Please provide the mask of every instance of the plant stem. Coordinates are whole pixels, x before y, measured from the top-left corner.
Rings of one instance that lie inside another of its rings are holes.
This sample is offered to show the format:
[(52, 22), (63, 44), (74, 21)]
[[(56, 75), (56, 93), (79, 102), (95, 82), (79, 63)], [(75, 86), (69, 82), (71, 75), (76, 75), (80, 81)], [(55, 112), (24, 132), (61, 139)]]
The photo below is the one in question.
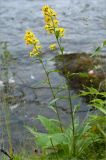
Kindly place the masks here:
[(4, 48), (5, 50), (2, 56), (2, 65), (5, 69), (6, 70), (2, 73), (4, 77), (3, 82), (4, 80), (5, 84), (3, 92), (3, 109), (5, 113), (5, 121), (7, 132), (8, 139), (9, 145), (9, 154), (11, 158), (13, 155), (13, 150), (12, 143), (11, 134), (10, 119), (10, 113), (9, 109), (8, 96), (10, 90), (9, 81), (9, 54), (7, 50), (5, 49), (7, 49), (6, 46)]
[[(74, 120), (73, 109), (71, 97), (69, 85), (66, 83), (68, 92), (69, 99), (69, 103), (71, 112), (71, 119), (72, 123), (73, 137), (73, 156), (75, 156), (75, 131)], [(54, 17), (50, 16), (53, 24), (54, 34), (58, 45), (61, 53), (62, 55), (63, 64), (64, 72), (67, 78), (67, 75), (65, 66), (63, 54), (65, 54), (63, 52), (64, 50), (61, 46), (61, 44), (59, 40), (59, 38), (61, 37), (57, 36), (56, 29), (54, 23), (53, 18)]]
[[(69, 103), (71, 114), (72, 127), (73, 135), (73, 156), (75, 156), (75, 151), (76, 153), (75, 148), (75, 128), (74, 121), (73, 108), (71, 97), (69, 85), (70, 84), (66, 83), (68, 92), (69, 102)], [(64, 71), (67, 78), (68, 78), (66, 73), (65, 62), (64, 64), (63, 50), (59, 41), (58, 37), (56, 36), (56, 32), (54, 27), (54, 29), (55, 37), (60, 50), (62, 55), (63, 65)], [(69, 81), (69, 80), (68, 79), (68, 81)]]
[(55, 152), (56, 159), (58, 160), (58, 156), (57, 155), (56, 150), (53, 144), (52, 138), (50, 138), (51, 144)]
[(76, 153), (75, 146), (76, 146), (75, 141), (75, 129), (74, 120), (73, 107), (71, 97), (69, 85), (67, 84), (68, 93), (69, 99), (69, 105), (70, 103), (69, 107), (70, 105), (71, 116), (72, 126), (73, 130), (72, 128), (73, 136), (73, 156), (75, 156), (75, 151)]
[[(41, 58), (39, 56), (40, 63), (41, 63), (46, 75), (48, 83), (50, 87), (53, 98), (56, 99), (55, 93), (54, 93), (51, 82), (49, 76), (49, 74), (46, 69)], [(55, 101), (55, 105), (57, 116), (59, 121), (61, 132), (63, 132), (62, 124), (61, 121), (58, 109), (56, 102)]]

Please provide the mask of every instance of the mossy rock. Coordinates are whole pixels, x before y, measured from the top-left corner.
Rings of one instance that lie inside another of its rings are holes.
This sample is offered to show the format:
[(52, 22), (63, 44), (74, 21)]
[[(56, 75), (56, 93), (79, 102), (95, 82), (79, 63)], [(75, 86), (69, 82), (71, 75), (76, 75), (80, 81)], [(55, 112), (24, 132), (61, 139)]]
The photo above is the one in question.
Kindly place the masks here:
[(103, 90), (106, 90), (106, 80), (105, 82), (106, 74), (106, 56), (93, 57), (89, 54), (83, 53), (73, 53), (69, 54), (59, 55), (55, 57), (55, 63), (57, 68), (60, 72), (60, 73), (66, 77), (67, 81), (71, 87), (71, 88), (78, 89), (78, 90), (83, 88), (85, 86), (91, 87), (100, 88)]

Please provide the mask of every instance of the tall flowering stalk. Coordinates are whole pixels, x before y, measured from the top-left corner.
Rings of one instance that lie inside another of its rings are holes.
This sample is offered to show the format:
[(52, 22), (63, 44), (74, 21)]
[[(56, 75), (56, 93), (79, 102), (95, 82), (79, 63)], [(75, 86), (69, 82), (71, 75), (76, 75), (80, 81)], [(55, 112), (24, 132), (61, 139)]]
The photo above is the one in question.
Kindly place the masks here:
[[(45, 29), (49, 34), (53, 34), (55, 37), (61, 53), (63, 56), (64, 49), (61, 45), (61, 39), (64, 35), (64, 28), (63, 28), (59, 26), (59, 22), (57, 18), (57, 14), (50, 6), (46, 5), (44, 6), (43, 6), (42, 10), (44, 17), (45, 25)], [(70, 89), (68, 84), (67, 82), (67, 87), (69, 99), (69, 104), (71, 112), (71, 118), (73, 130), (73, 154), (75, 157), (75, 133), (74, 118), (74, 114), (73, 107), (71, 99)], [(65, 74), (66, 72), (64, 61), (64, 56), (63, 59), (63, 63)], [(66, 75), (67, 79), (69, 78), (67, 74)]]
[[(46, 5), (44, 6), (43, 6), (42, 10), (44, 17), (45, 25), (44, 27), (48, 34), (54, 35), (56, 39), (58, 45), (61, 53), (63, 56), (64, 49), (61, 45), (61, 38), (64, 37), (64, 28), (60, 27), (60, 26), (59, 22), (57, 18), (57, 14), (50, 6)], [(27, 45), (32, 45), (33, 47), (32, 51), (30, 52), (30, 56), (33, 57), (37, 56), (39, 59), (40, 63), (41, 63), (47, 77), (48, 83), (50, 87), (52, 94), (53, 98), (56, 99), (55, 93), (54, 93), (49, 76), (49, 73), (48, 73), (44, 64), (40, 55), (41, 53), (40, 48), (41, 50), (41, 46), (39, 42), (39, 41), (35, 35), (32, 31), (27, 31), (25, 35), (25, 41)], [(75, 157), (75, 134), (74, 117), (74, 113), (71, 99), (70, 90), (68, 84), (67, 85), (68, 92), (69, 98), (69, 104), (71, 112), (72, 129), (73, 133), (73, 154)], [(60, 123), (60, 127), (62, 132), (63, 132), (61, 121), (58, 109), (56, 102), (55, 103), (56, 110), (58, 118), (58, 119)], [(52, 50), (54, 50), (56, 48), (56, 44), (51, 44), (49, 48)], [(65, 71), (65, 67), (64, 60), (63, 58), (63, 63), (64, 69)], [(66, 75), (67, 77), (68, 79), (68, 75)]]
[[(28, 54), (30, 54), (30, 57), (36, 57), (37, 55), (37, 59), (38, 58), (40, 63), (41, 63), (47, 78), (48, 83), (50, 87), (53, 98), (55, 99), (56, 97), (52, 87), (51, 81), (50, 80), (48, 71), (47, 71), (42, 59), (40, 55), (41, 54), (41, 50), (39, 50), (43, 47), (41, 46), (39, 41), (35, 35), (32, 31), (26, 31), (24, 39), (26, 44), (28, 45), (32, 45), (33, 47), (32, 51)], [(55, 101), (55, 106), (58, 119), (60, 123), (60, 128), (63, 133), (62, 125), (58, 109), (56, 102)], [(51, 46), (51, 48), (54, 48), (54, 46)]]

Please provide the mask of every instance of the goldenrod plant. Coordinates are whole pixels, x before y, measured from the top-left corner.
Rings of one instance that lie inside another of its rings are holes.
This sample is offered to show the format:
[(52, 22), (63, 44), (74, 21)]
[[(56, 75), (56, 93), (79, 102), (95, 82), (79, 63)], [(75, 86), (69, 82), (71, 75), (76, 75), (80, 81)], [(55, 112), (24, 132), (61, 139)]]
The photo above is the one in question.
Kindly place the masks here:
[[(83, 159), (81, 160), (90, 159), (97, 159), (99, 160), (100, 157), (105, 157), (105, 142), (104, 140), (106, 135), (105, 134), (105, 127), (101, 128), (99, 123), (96, 121), (96, 118), (101, 121), (101, 119), (105, 121), (105, 117), (97, 114), (95, 115), (90, 115), (86, 118), (82, 124), (81, 124), (79, 120), (76, 116), (76, 112), (78, 112), (78, 108), (75, 109), (75, 106), (72, 105), (72, 99), (69, 86), (68, 85), (68, 79), (69, 75), (67, 73), (66, 77), (67, 75), (66, 87), (68, 91), (68, 95), (67, 99), (68, 99), (71, 112), (70, 113), (70, 123), (69, 127), (65, 128), (62, 123), (60, 117), (58, 108), (57, 103), (60, 99), (55, 93), (52, 86), (50, 76), (49, 78), (49, 73), (43, 62), (42, 54), (41, 50), (41, 46), (38, 39), (36, 37), (33, 32), (30, 31), (26, 32), (25, 37), (26, 44), (31, 45), (33, 46), (33, 50), (30, 52), (30, 56), (39, 59), (39, 60), (42, 65), (47, 77), (48, 83), (50, 87), (53, 96), (53, 100), (50, 103), (54, 108), (57, 114), (58, 119), (49, 119), (46, 117), (38, 114), (38, 118), (46, 130), (48, 132), (44, 133), (39, 133), (38, 131), (31, 128), (27, 126), (26, 128), (36, 137), (36, 145), (41, 149), (41, 153), (46, 156), (46, 159), (59, 160), (67, 160), (71, 159), (76, 160)], [(64, 38), (64, 33), (65, 29), (61, 27), (58, 18), (56, 11), (46, 4), (42, 9), (45, 25), (44, 27), (48, 34), (50, 35), (54, 35), (56, 39), (57, 44), (56, 43), (52, 44), (51, 43), (49, 47), (52, 51), (58, 47), (60, 50), (60, 52), (63, 56), (64, 52), (64, 49), (61, 44), (61, 40), (63, 36)], [(104, 115), (105, 113), (104, 107), (106, 102), (98, 103), (102, 100), (95, 99), (91, 101), (95, 108), (100, 110)], [(100, 151), (99, 155), (97, 152), (96, 144), (98, 147), (98, 151)], [(87, 92), (83, 92), (82, 95), (87, 94), (89, 93)], [(105, 93), (99, 93), (97, 90), (98, 94), (103, 94), (104, 97)], [(90, 94), (92, 94), (92, 90), (91, 89)], [(98, 130), (96, 127), (99, 125), (99, 126)], [(103, 42), (104, 46), (106, 41)], [(64, 64), (64, 58), (63, 60), (63, 66)], [(102, 150), (104, 154), (101, 154)], [(100, 150), (101, 145), (102, 149)], [(96, 123), (96, 125), (93, 124)], [(99, 106), (102, 105), (101, 107)], [(97, 129), (98, 131), (95, 130)]]

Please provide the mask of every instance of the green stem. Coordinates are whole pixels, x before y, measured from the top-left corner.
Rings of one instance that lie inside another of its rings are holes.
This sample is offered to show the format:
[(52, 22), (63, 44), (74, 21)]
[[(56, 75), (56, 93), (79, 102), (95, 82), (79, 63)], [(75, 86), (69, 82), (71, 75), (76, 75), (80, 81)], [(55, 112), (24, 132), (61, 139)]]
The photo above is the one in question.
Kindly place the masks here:
[[(70, 90), (68, 85), (66, 82), (67, 86), (68, 94), (69, 98), (69, 102), (71, 113), (72, 129), (73, 131), (73, 154), (75, 157), (75, 131), (74, 120), (73, 109), (71, 97)], [(66, 70), (65, 67), (64, 59), (63, 55), (63, 51), (64, 51), (62, 47), (61, 48), (61, 43), (60, 43), (58, 35), (57, 37), (56, 29), (54, 23), (53, 18), (54, 17), (50, 16), (51, 19), (53, 24), (54, 34), (58, 45), (61, 53), (62, 55), (63, 64), (64, 70), (65, 75), (67, 76)]]
[[(74, 120), (73, 109), (71, 97), (70, 91), (69, 84), (66, 83), (67, 85), (68, 94), (69, 98), (69, 104), (71, 112), (71, 116), (72, 126), (73, 130), (72, 128), (73, 132), (73, 154), (75, 157), (75, 129)], [(61, 53), (62, 54), (63, 66), (65, 74), (67, 77), (65, 66), (63, 54), (64, 54), (63, 51), (62, 47), (61, 46), (60, 42), (57, 36), (56, 37), (56, 32), (54, 24), (53, 19), (52, 19), (54, 30), (55, 37)]]
[[(40, 63), (41, 63), (46, 75), (48, 83), (50, 87), (53, 98), (56, 99), (56, 97), (52, 87), (51, 82), (49, 77), (49, 73), (47, 72), (45, 67), (41, 58), (39, 56)], [(62, 124), (61, 121), (58, 109), (56, 102), (55, 101), (55, 105), (57, 116), (59, 121), (61, 132), (63, 132)]]
[(58, 156), (57, 155), (56, 150), (53, 144), (52, 138), (50, 138), (50, 141), (53, 148), (55, 152), (56, 159), (58, 160)]
[(68, 93), (69, 99), (69, 103), (71, 114), (72, 127), (73, 129), (72, 128), (73, 136), (73, 155), (74, 157), (76, 152), (75, 148), (75, 144), (76, 146), (75, 141), (75, 131), (74, 118), (73, 107), (71, 97), (69, 85), (67, 84)]
[(13, 149), (12, 142), (11, 131), (10, 118), (10, 114), (8, 101), (7, 98), (8, 100), (8, 95), (10, 90), (9, 81), (8, 82), (9, 76), (8, 78), (9, 70), (9, 65), (8, 60), (9, 62), (8, 56), (5, 54), (7, 53), (5, 50), (3, 57), (3, 59), (2, 64), (4, 68), (6, 68), (5, 72), (4, 73), (3, 72), (4, 76), (5, 85), (3, 93), (4, 94), (3, 97), (3, 109), (5, 113), (5, 121), (7, 133), (9, 145), (9, 154), (12, 158), (13, 154)]

